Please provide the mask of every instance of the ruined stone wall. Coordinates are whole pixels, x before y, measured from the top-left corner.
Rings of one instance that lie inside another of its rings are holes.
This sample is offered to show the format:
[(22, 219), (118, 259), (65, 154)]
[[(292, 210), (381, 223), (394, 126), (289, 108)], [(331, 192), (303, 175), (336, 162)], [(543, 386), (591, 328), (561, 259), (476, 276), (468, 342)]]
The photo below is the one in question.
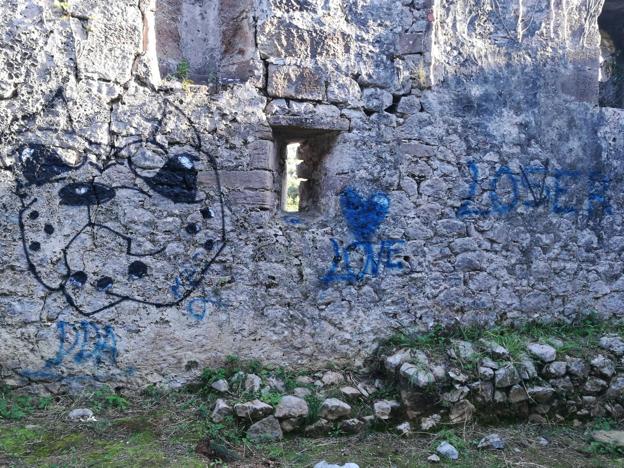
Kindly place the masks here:
[[(623, 312), (621, 162), (624, 152), (622, 110), (597, 107), (601, 1), (304, 0), (202, 0), (69, 0), (9, 0), (0, 13), (0, 178), (2, 278), (0, 285), (0, 371), (6, 383), (43, 385), (52, 390), (97, 381), (116, 385), (181, 384), (230, 353), (287, 366), (360, 361), (397, 326), (428, 328), (433, 325), (563, 319), (594, 310), (606, 319), (618, 318)], [(305, 210), (292, 215), (281, 210), (285, 144), (298, 141), (309, 179), (301, 189)]]

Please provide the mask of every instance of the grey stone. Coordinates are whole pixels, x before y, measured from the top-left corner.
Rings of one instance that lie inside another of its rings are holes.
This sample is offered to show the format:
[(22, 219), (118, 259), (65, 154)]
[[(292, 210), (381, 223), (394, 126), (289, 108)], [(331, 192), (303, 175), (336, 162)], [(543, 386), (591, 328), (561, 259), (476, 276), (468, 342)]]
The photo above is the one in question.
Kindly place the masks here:
[(269, 416), (251, 425), (247, 431), (247, 438), (255, 443), (273, 442), (281, 440), (283, 437), (283, 433), (278, 420), (273, 416)]
[(343, 395), (347, 398), (355, 398), (362, 397), (362, 395), (361, 391), (356, 388), (348, 386), (344, 387), (341, 387), (340, 390)]
[(615, 373), (615, 365), (613, 361), (609, 359), (602, 355), (599, 355), (591, 360), (591, 366), (602, 376), (608, 378), (612, 377)]
[(315, 100), (322, 101), (325, 97), (325, 76), (321, 70), (317, 68), (304, 67), (285, 65), (270, 65), (268, 73), (268, 86), (267, 88), (269, 95), (281, 98), (290, 98)]
[(304, 398), (311, 395), (312, 391), (310, 389), (302, 387), (295, 387), (293, 391), (293, 395), (300, 398)]
[(510, 403), (517, 403), (528, 400), (528, 396), (526, 391), (521, 385), (515, 385), (510, 388), (508, 398)]
[(321, 406), (319, 413), (322, 419), (333, 420), (340, 419), (350, 415), (351, 411), (351, 406), (344, 402), (338, 399), (334, 398), (329, 398), (324, 400)]
[(567, 370), (567, 366), (566, 362), (560, 361), (555, 361), (550, 363), (545, 366), (542, 372), (548, 377), (561, 377), (565, 375)]
[(376, 88), (367, 88), (363, 90), (362, 97), (363, 102), (364, 106), (367, 110), (377, 112), (381, 112), (391, 106), (393, 101), (392, 94), (382, 89)]
[(589, 394), (597, 394), (602, 392), (607, 389), (608, 383), (601, 379), (594, 377), (590, 377), (585, 383), (582, 388), (583, 391)]
[(87, 408), (78, 408), (73, 410), (68, 414), (68, 418), (73, 421), (87, 422), (92, 421), (96, 421), (93, 411)]
[(314, 379), (309, 376), (299, 376), (295, 378), (295, 380), (296, 382), (302, 385), (310, 385), (314, 383)]
[(405, 378), (413, 385), (418, 388), (424, 388), (434, 383), (435, 382), (435, 378), (432, 373), (428, 369), (424, 369), (420, 366), (416, 366), (410, 363), (404, 363), (400, 369), (400, 374)]
[(509, 387), (520, 382), (520, 377), (517, 371), (513, 365), (509, 365), (499, 369), (495, 371), (495, 386), (498, 388), (504, 388)]
[(286, 433), (295, 431), (301, 428), (303, 424), (303, 418), (289, 418), (280, 420), (280, 424), (282, 431)]
[(503, 360), (509, 358), (509, 353), (507, 349), (500, 345), (494, 342), (486, 340), (480, 340), (480, 342), (484, 347), (487, 352), (492, 355), (495, 359), (499, 359)]
[(211, 387), (219, 392), (223, 393), (229, 391), (229, 386), (228, 382), (224, 379), (219, 379), (211, 384)]
[(332, 427), (332, 423), (325, 419), (322, 418), (314, 423), (304, 428), (304, 433), (309, 436), (321, 436), (326, 434), (330, 431)]
[(425, 418), (421, 418), (421, 422), (420, 426), (423, 431), (429, 431), (436, 428), (441, 422), (442, 418), (439, 414), (435, 414)]
[(449, 414), (450, 421), (454, 424), (464, 422), (470, 421), (472, 419), (475, 412), (475, 406), (467, 400), (462, 400), (451, 407)]
[(213, 422), (218, 423), (222, 422), (226, 416), (232, 415), (232, 407), (227, 404), (226, 400), (222, 399), (217, 399), (211, 416)]
[(505, 446), (505, 442), (499, 434), (491, 434), (486, 436), (480, 440), (477, 447), (480, 449), (489, 449), (502, 450)]
[(262, 379), (258, 376), (254, 374), (247, 374), (245, 380), (244, 385), (244, 389), (247, 391), (253, 392), (257, 392), (260, 390), (262, 383)]
[(274, 377), (267, 377), (267, 382), (270, 388), (278, 392), (282, 393), (286, 391), (286, 388), (284, 383), (281, 379)]
[(531, 343), (526, 347), (531, 355), (539, 359), (543, 362), (549, 363), (555, 360), (557, 355), (555, 348), (549, 345), (537, 343)]
[(495, 371), (490, 368), (486, 367), (479, 367), (478, 372), (479, 374), (479, 378), (483, 380), (492, 380), (494, 376), (494, 372)]
[(457, 460), (459, 457), (459, 453), (457, 449), (452, 445), (446, 441), (443, 441), (436, 449), (437, 453), (446, 458), (452, 460)]
[(451, 345), (448, 351), (449, 356), (454, 359), (466, 360), (470, 360), (477, 356), (477, 353), (472, 343), (463, 340), (451, 339)]
[(359, 433), (365, 428), (366, 424), (363, 420), (356, 418), (351, 418), (341, 422), (340, 427), (344, 432), (351, 434)]
[(235, 414), (240, 418), (255, 420), (265, 417), (273, 412), (273, 407), (257, 399), (255, 400), (243, 403), (235, 404), (234, 409)]
[(467, 386), (456, 386), (456, 388), (442, 394), (441, 398), (443, 402), (450, 403), (456, 403), (465, 398), (468, 394), (470, 390)]
[(403, 349), (389, 356), (385, 360), (385, 367), (388, 371), (393, 372), (404, 363), (408, 361), (411, 357), (411, 353), (409, 349)]
[(286, 418), (293, 418), (306, 417), (309, 411), (307, 402), (304, 399), (294, 396), (287, 395), (287, 396), (282, 397), (275, 409), (275, 417), (279, 419)]
[(589, 373), (590, 368), (586, 361), (580, 358), (575, 358), (567, 357), (567, 370), (570, 375), (581, 379), (586, 378)]
[(405, 422), (396, 426), (397, 431), (400, 435), (405, 436), (409, 435), (411, 432), (411, 425), (409, 422)]
[(527, 389), (529, 397), (539, 403), (545, 403), (551, 400), (554, 395), (555, 391), (552, 387), (537, 386), (533, 386)]
[(401, 34), (398, 41), (397, 46), (397, 53), (400, 55), (416, 54), (424, 52), (424, 41), (425, 35), (421, 33), (416, 33), (414, 34)]
[(616, 335), (612, 336), (611, 335), (607, 336), (601, 337), (599, 342), (601, 347), (619, 356), (624, 356), (624, 340), (620, 337)]
[(522, 355), (520, 358), (520, 362), (517, 364), (517, 368), (522, 379), (523, 380), (529, 380), (535, 378), (538, 374), (534, 364), (532, 360), (526, 355)]
[(390, 418), (391, 407), (388, 401), (383, 400), (375, 402), (373, 406), (374, 412), (375, 417), (382, 420), (386, 420)]
[(617, 376), (612, 379), (610, 383), (609, 387), (606, 392), (606, 395), (608, 398), (621, 400), (624, 399), (624, 376)]
[(421, 111), (421, 106), (420, 101), (417, 96), (411, 95), (409, 96), (404, 96), (401, 98), (397, 107), (397, 111), (401, 113), (408, 114), (416, 113)]
[(624, 431), (610, 430), (605, 430), (592, 433), (592, 439), (598, 442), (613, 445), (619, 447), (624, 447)]
[(331, 464), (323, 460), (314, 465), (314, 468), (360, 468), (358, 467), (360, 466), (355, 463), (346, 463), (343, 465)]
[(431, 454), (431, 455), (427, 457), (427, 461), (428, 461), (431, 463), (438, 463), (441, 461), (440, 457), (436, 454)]
[(325, 386), (337, 385), (343, 382), (344, 382), (344, 377), (341, 373), (333, 371), (328, 371), (323, 374), (323, 375), (321, 380)]

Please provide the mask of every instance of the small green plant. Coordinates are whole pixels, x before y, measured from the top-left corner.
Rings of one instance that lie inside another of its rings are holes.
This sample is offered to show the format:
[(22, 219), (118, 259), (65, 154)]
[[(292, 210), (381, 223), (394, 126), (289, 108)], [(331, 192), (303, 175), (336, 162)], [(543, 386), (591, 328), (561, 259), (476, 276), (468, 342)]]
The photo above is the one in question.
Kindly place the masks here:
[(274, 391), (270, 391), (260, 396), (260, 400), (263, 402), (272, 406), (276, 406), (280, 401), (283, 395), (279, 393)]
[(110, 408), (125, 411), (129, 406), (129, 401), (121, 396), (113, 392), (109, 387), (105, 386), (97, 390), (93, 393), (93, 406), (96, 411), (100, 411), (105, 408), (110, 409)]
[(457, 450), (465, 449), (467, 445), (465, 440), (456, 434), (456, 432), (452, 429), (442, 429), (436, 433), (434, 441), (432, 442), (432, 446), (438, 447), (436, 446), (443, 441), (446, 441), (450, 444), (454, 446)]
[(318, 396), (314, 393), (312, 393), (304, 398), (307, 403), (309, 412), (306, 418), (306, 425), (312, 424), (318, 420), (321, 406), (322, 403)]
[(620, 447), (616, 445), (602, 442), (595, 441), (591, 441), (587, 447), (583, 451), (590, 454), (595, 455), (606, 455), (612, 457), (619, 457), (624, 456), (624, 448)]
[(190, 65), (188, 61), (189, 60), (183, 59), (182, 61), (178, 63), (176, 70), (176, 77), (181, 81), (188, 80), (190, 75)]
[(52, 402), (52, 397), (48, 396), (34, 396), (17, 395), (13, 394), (9, 388), (4, 387), (0, 387), (0, 418), (10, 420), (19, 420), (32, 413), (36, 410), (44, 410), (48, 408)]

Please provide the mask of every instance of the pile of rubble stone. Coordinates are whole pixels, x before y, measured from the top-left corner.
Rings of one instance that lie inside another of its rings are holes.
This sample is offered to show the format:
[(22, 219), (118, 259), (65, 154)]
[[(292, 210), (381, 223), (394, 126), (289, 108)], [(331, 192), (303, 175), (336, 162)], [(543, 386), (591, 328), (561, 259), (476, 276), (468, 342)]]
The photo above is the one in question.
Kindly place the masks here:
[[(574, 357), (564, 352), (556, 339), (549, 339), (547, 343), (526, 343), (526, 352), (514, 355), (502, 346), (483, 339), (476, 342), (453, 340), (445, 353), (414, 349), (395, 349), (383, 355), (380, 361), (382, 372), (358, 378), (335, 371), (327, 371), (296, 377), (298, 386), (287, 392), (283, 381), (276, 377), (265, 377), (239, 372), (229, 380), (221, 379), (212, 383), (211, 389), (220, 394), (212, 411), (212, 421), (221, 423), (227, 416), (234, 416), (240, 424), (248, 424), (247, 437), (255, 442), (280, 440), (284, 433), (298, 432), (308, 436), (324, 435), (334, 430), (353, 434), (375, 425), (393, 429), (407, 435), (414, 427), (429, 432), (443, 423), (457, 424), (472, 420), (491, 422), (505, 418), (540, 423), (570, 419), (579, 425), (586, 419), (607, 416), (616, 419), (624, 418), (624, 340), (617, 335), (606, 335), (599, 340), (600, 348), (585, 352), (583, 357)], [(230, 389), (233, 385), (249, 394), (280, 393), (281, 397), (275, 406), (257, 399), (234, 403)], [(320, 403), (311, 421), (310, 396)], [(375, 399), (376, 394), (389, 395), (389, 389), (395, 389), (394, 398)]]

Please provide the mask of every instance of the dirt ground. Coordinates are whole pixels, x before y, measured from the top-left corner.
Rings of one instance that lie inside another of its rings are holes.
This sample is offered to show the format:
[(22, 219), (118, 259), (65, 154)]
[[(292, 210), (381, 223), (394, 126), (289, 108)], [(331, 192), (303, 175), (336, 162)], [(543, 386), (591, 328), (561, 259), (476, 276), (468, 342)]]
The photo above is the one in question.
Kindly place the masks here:
[[(321, 460), (339, 464), (353, 462), (364, 468), (433, 466), (427, 460), (441, 441), (447, 440), (460, 451), (459, 461), (443, 461), (439, 464), (466, 467), (624, 467), (624, 451), (591, 442), (591, 431), (597, 429), (622, 429), (614, 421), (602, 420), (576, 427), (572, 425), (533, 425), (521, 424), (493, 427), (473, 425), (441, 427), (433, 433), (415, 432), (405, 438), (391, 431), (368, 431), (351, 437), (336, 432), (322, 438), (289, 437), (278, 443), (254, 445), (244, 438), (244, 428), (213, 423), (209, 420), (206, 403), (194, 395), (182, 394), (130, 400), (109, 395), (43, 401), (31, 400), (23, 413), (0, 419), (0, 466), (81, 467), (85, 466), (122, 467), (164, 466), (187, 467), (312, 467)], [(475, 447), (482, 436), (496, 432), (507, 442), (504, 450), (485, 450)], [(69, 421), (67, 415), (72, 408), (92, 408), (98, 421), (76, 422)], [(229, 461), (218, 461), (213, 452), (210, 457), (202, 455), (208, 439), (217, 445), (217, 452)]]

